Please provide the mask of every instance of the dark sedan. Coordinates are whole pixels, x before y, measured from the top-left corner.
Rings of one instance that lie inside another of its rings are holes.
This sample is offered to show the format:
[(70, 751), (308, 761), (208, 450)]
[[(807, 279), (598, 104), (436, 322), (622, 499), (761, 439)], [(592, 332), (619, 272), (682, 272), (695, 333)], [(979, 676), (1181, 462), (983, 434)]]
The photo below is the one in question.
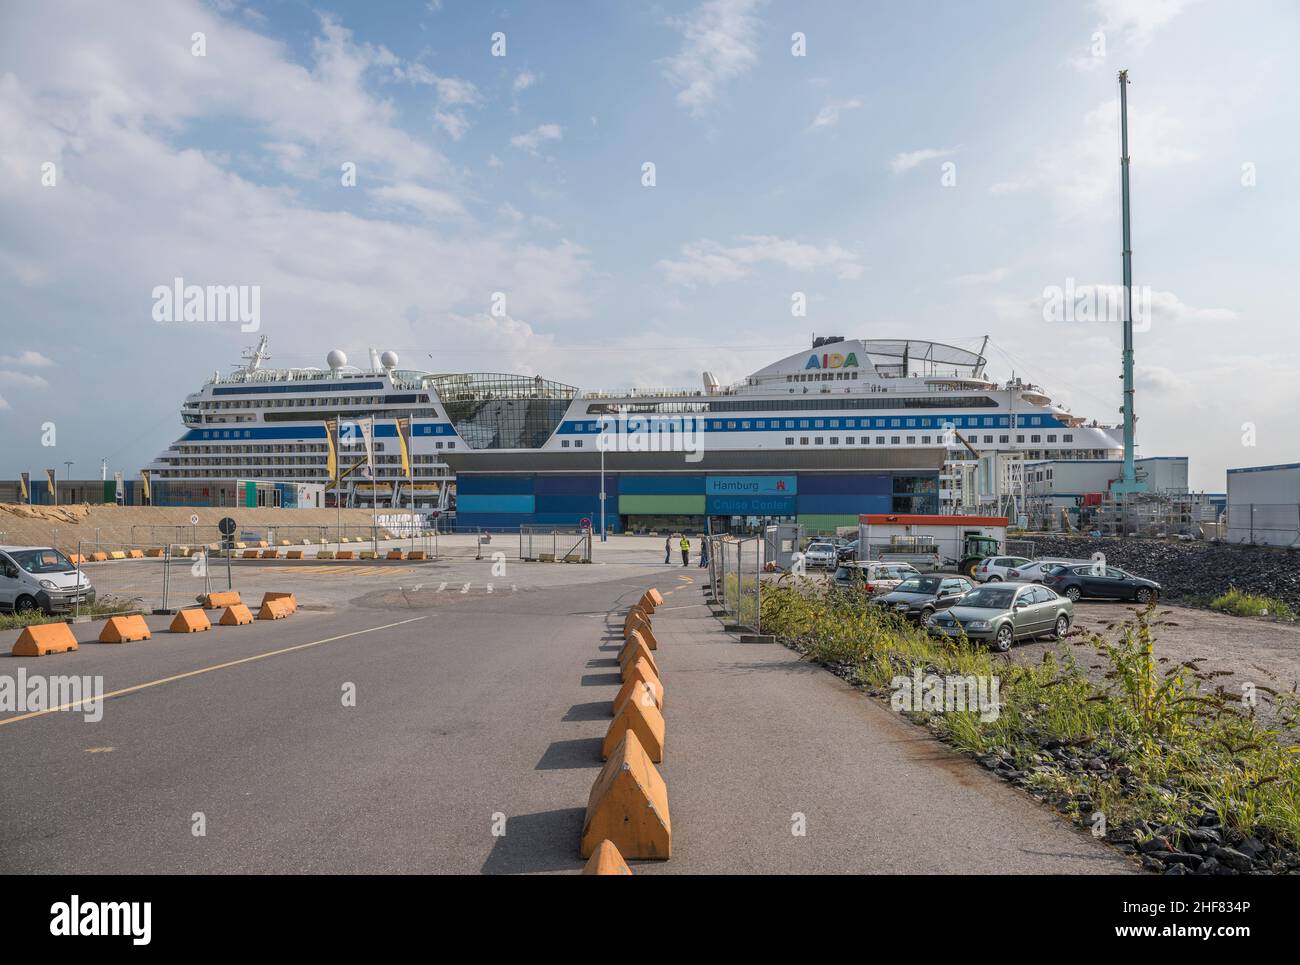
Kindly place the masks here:
[(873, 598), (872, 603), (892, 610), (910, 620), (925, 623), (936, 611), (946, 609), (951, 606), (974, 587), (973, 583), (964, 577), (931, 575), (913, 577), (906, 580), (889, 593)]
[(1095, 562), (1058, 569), (1044, 577), (1043, 584), (1073, 602), (1085, 598), (1133, 600), (1143, 604), (1157, 600), (1163, 587), (1154, 581), (1132, 575), (1120, 569)]

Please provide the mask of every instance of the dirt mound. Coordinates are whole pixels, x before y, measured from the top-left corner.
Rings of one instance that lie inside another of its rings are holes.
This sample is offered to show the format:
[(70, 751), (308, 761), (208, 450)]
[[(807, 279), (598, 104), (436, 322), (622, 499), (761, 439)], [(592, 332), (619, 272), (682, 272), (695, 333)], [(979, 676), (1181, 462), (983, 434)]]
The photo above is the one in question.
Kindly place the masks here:
[(90, 505), (82, 504), (55, 507), (34, 505), (0, 503), (0, 512), (27, 518), (76, 524), (90, 515)]

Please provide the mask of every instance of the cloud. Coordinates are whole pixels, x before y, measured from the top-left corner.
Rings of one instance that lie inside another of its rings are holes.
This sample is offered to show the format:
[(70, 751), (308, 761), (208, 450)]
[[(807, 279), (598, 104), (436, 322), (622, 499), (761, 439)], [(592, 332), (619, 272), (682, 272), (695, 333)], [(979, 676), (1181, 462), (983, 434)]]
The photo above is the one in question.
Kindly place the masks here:
[(900, 174), (908, 172), (926, 161), (948, 156), (959, 150), (953, 146), (943, 148), (924, 148), (908, 152), (899, 152), (890, 163), (890, 168), (894, 174)]
[(559, 125), (552, 123), (545, 123), (526, 133), (513, 136), (510, 141), (513, 147), (536, 155), (541, 144), (548, 141), (560, 140), (562, 136), (562, 129)]
[(863, 106), (861, 100), (854, 98), (840, 101), (833, 100), (829, 101), (820, 110), (810, 126), (813, 130), (832, 127), (836, 126), (839, 122), (841, 114), (845, 111), (858, 109)]
[(668, 24), (682, 34), (683, 41), (678, 53), (664, 61), (664, 75), (678, 89), (676, 101), (695, 117), (704, 116), (719, 98), (727, 85), (747, 74), (757, 61), (757, 35), (759, 22), (754, 12), (759, 5), (758, 0), (707, 0), (684, 17), (671, 19)]
[(2, 396), (0, 396), (0, 411), (7, 411), (11, 409), (11, 407), (7, 400)]
[(0, 370), (0, 383), (31, 389), (43, 389), (48, 388), (49, 384), (42, 376), (8, 370)]
[(513, 92), (517, 94), (524, 91), (533, 86), (538, 82), (538, 77), (530, 71), (524, 70), (517, 74), (513, 81), (512, 88)]
[(45, 355), (37, 351), (26, 350), (16, 355), (0, 355), (0, 365), (13, 365), (29, 367), (52, 367), (55, 363)]
[(950, 284), (965, 286), (989, 284), (999, 282), (1006, 278), (1009, 272), (1008, 268), (1001, 267), (985, 272), (960, 275), (950, 280)]
[(437, 110), (434, 115), (435, 123), (444, 129), (449, 136), (455, 141), (461, 140), (470, 125), (463, 112), (455, 111), (445, 111)]
[(766, 264), (800, 272), (828, 270), (841, 280), (854, 280), (861, 277), (863, 268), (854, 253), (834, 243), (818, 246), (772, 236), (743, 236), (737, 239), (740, 244), (726, 246), (716, 241), (703, 239), (682, 246), (682, 260), (660, 260), (657, 265), (670, 283), (693, 288), (700, 284), (714, 285), (749, 277), (756, 267)]
[(462, 217), (466, 214), (465, 210), (459, 199), (453, 194), (410, 183), (392, 184), (370, 189), (369, 193), (381, 206), (391, 209), (406, 208), (417, 212), (433, 220), (443, 220)]
[(1101, 29), (1108, 34), (1120, 33), (1135, 50), (1140, 51), (1148, 45), (1156, 33), (1183, 13), (1191, 4), (1192, 0), (1095, 0), (1094, 5), (1101, 17)]

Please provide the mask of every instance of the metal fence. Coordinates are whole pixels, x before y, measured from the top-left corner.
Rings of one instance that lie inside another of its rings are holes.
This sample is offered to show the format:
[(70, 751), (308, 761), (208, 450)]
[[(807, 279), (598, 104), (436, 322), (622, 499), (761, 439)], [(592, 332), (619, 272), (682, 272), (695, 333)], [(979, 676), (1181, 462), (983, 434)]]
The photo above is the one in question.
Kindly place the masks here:
[(708, 549), (709, 577), (712, 599), (735, 628), (761, 633), (761, 603), (764, 538), (760, 536), (737, 538), (729, 536), (705, 537)]
[(592, 562), (592, 534), (589, 527), (564, 527), (533, 525), (521, 525), (519, 529), (519, 559), (526, 561), (561, 562)]
[(56, 602), (56, 610), (76, 619), (87, 617), (102, 618), (136, 612), (168, 613), (197, 603), (202, 596), (212, 591), (239, 588), (239, 570), (230, 560), (207, 550), (169, 544), (162, 546), (82, 540), (71, 555), (79, 591)]

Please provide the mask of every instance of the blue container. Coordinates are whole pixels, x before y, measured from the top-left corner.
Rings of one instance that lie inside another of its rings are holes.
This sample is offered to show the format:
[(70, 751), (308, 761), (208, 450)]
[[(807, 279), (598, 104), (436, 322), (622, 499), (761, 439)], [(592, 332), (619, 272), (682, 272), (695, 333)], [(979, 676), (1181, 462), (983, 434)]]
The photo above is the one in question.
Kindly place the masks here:
[(507, 474), (497, 475), (486, 474), (482, 475), (458, 475), (456, 483), (458, 495), (500, 494), (529, 495), (534, 494), (534, 477), (530, 475)]
[[(537, 525), (550, 525), (568, 527), (577, 527), (583, 519), (589, 520), (594, 528), (599, 528), (599, 514), (579, 513), (537, 513), (534, 518)], [(611, 520), (607, 518), (607, 522), (617, 522), (616, 518)]]
[(705, 495), (705, 474), (696, 475), (660, 475), (654, 476), (620, 475), (618, 485), (619, 495)]
[[(599, 475), (565, 475), (559, 476), (540, 474), (536, 477), (535, 491), (538, 496), (549, 495), (581, 495), (598, 493), (600, 486)], [(606, 482), (606, 492), (610, 491), (614, 477), (607, 473)]]
[(535, 497), (531, 495), (515, 494), (472, 494), (458, 493), (457, 502), (458, 513), (480, 514), (484, 513), (501, 514), (532, 514), (535, 510)]

